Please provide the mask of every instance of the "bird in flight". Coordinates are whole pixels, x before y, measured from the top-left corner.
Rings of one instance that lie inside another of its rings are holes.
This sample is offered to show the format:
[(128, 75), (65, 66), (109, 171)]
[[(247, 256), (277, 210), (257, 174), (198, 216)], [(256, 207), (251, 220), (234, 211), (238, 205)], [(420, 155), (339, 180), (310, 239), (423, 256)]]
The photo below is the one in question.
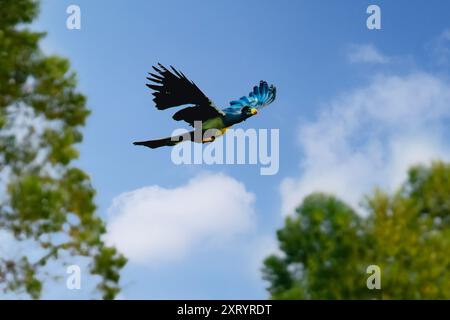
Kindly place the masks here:
[[(255, 86), (248, 96), (244, 96), (237, 100), (230, 101), (230, 106), (220, 110), (198, 87), (181, 72), (170, 66), (171, 71), (159, 63), (158, 66), (152, 66), (156, 73), (149, 73), (150, 77), (146, 78), (151, 82), (146, 85), (153, 90), (154, 101), (157, 109), (161, 110), (184, 105), (190, 105), (174, 113), (172, 118), (177, 121), (185, 121), (195, 129), (182, 135), (146, 141), (135, 142), (132, 144), (145, 146), (153, 149), (164, 146), (173, 146), (184, 141), (191, 141), (199, 143), (213, 142), (216, 137), (224, 134), (228, 128), (249, 118), (257, 114), (260, 109), (268, 105), (274, 101), (276, 96), (276, 89), (273, 85), (269, 86), (266, 81), (260, 81), (259, 86)], [(216, 132), (211, 135), (205, 134), (208, 130)], [(202, 122), (200, 127), (196, 126), (197, 121)]]

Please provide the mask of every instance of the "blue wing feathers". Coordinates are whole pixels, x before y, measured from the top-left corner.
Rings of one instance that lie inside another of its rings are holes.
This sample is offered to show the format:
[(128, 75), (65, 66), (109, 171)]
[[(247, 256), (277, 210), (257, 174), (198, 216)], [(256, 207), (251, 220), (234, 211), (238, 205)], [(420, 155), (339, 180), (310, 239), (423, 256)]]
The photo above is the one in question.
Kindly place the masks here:
[(252, 91), (250, 92), (248, 96), (241, 97), (240, 99), (231, 101), (230, 106), (234, 108), (239, 108), (244, 106), (248, 106), (257, 108), (261, 108), (266, 106), (274, 101), (276, 96), (276, 89), (273, 85), (269, 86), (266, 81), (260, 81), (259, 86), (254, 86)]
[(250, 95), (253, 96), (255, 95), (258, 96), (259, 94), (259, 88), (256, 86), (254, 86), (253, 91), (253, 95), (252, 94), (251, 92)]

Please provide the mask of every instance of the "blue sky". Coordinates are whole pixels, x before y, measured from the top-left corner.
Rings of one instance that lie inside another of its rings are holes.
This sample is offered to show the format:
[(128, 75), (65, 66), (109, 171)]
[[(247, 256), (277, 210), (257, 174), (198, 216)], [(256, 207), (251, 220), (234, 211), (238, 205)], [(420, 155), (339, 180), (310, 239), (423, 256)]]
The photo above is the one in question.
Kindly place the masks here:
[[(86, 126), (78, 165), (89, 173), (97, 190), (98, 213), (106, 220), (113, 235), (108, 237), (133, 256), (123, 273), (123, 298), (149, 299), (180, 298), (267, 298), (259, 270), (262, 258), (275, 248), (275, 232), (282, 224), (284, 216), (310, 192), (318, 190), (333, 192), (355, 205), (363, 193), (378, 185), (389, 189), (400, 182), (405, 168), (414, 163), (436, 158), (448, 159), (448, 88), (449, 18), (450, 4), (443, 1), (236, 1), (88, 1), (44, 0), (39, 19), (32, 27), (49, 32), (42, 45), (45, 51), (68, 57), (78, 75), (80, 91), (86, 94), (92, 114)], [(130, 142), (167, 135), (180, 126), (171, 119), (171, 111), (157, 111), (153, 105), (151, 92), (144, 86), (146, 74), (156, 62), (177, 66), (221, 107), (245, 94), (262, 79), (278, 86), (277, 101), (241, 126), (245, 128), (280, 128), (280, 171), (274, 176), (260, 176), (259, 167), (252, 165), (195, 165), (175, 166), (170, 159), (170, 148), (152, 150), (133, 146)], [(92, 293), (87, 289), (69, 292), (52, 283), (47, 287), (45, 297), (86, 298)], [(66, 30), (66, 7), (75, 3), (81, 7), (82, 29)], [(382, 30), (368, 30), (366, 8), (371, 4), (379, 4), (382, 14)], [(147, 225), (157, 237), (161, 226), (159, 238), (149, 238), (149, 252), (145, 246), (136, 248), (125, 240), (140, 235)], [(189, 227), (168, 227), (165, 218), (176, 208), (186, 209), (186, 216), (173, 216), (171, 222), (184, 221)], [(202, 207), (202, 196), (216, 199), (217, 207), (210, 203)], [(180, 195), (191, 200), (178, 207), (177, 199)], [(149, 211), (149, 217), (136, 214), (136, 210)], [(137, 197), (122, 196), (126, 192)], [(374, 179), (374, 170), (381, 171)]]

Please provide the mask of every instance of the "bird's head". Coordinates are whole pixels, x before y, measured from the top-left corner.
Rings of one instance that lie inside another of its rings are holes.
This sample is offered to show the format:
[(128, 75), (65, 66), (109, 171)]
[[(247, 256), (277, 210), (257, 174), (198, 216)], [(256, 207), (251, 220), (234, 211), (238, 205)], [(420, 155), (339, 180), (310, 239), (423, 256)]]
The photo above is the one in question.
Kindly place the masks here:
[(242, 115), (246, 118), (248, 118), (252, 116), (257, 114), (258, 112), (259, 111), (255, 108), (252, 108), (248, 106), (244, 106), (241, 110)]

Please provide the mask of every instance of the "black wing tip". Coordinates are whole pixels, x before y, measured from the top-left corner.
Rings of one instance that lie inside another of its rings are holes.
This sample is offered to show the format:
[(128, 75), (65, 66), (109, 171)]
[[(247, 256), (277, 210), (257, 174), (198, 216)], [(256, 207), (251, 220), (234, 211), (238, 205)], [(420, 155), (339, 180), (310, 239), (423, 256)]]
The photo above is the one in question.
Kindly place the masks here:
[(158, 62), (157, 64), (152, 66), (152, 69), (156, 71), (160, 76), (153, 74), (150, 71), (149, 73), (151, 76), (157, 79), (163, 80), (168, 74), (174, 75), (180, 78), (185, 78), (184, 74), (180, 71), (176, 69), (173, 65), (169, 65), (170, 70), (162, 64)]
[(182, 72), (179, 71), (171, 65), (170, 66), (171, 70), (173, 71), (178, 78), (182, 79), (183, 77), (183, 76)]
[(163, 74), (163, 70), (158, 69), (160, 68), (163, 69), (163, 67), (159, 62), (157, 65), (153, 65), (152, 68), (154, 70), (158, 73), (162, 75)]
[(158, 65), (162, 70), (167, 72), (168, 70), (170, 72), (165, 66), (160, 63), (158, 63)]
[(157, 92), (161, 91), (161, 88), (163, 88), (163, 86), (160, 86), (153, 84), (148, 83), (144, 85), (148, 86), (147, 87), (151, 89), (156, 91)]
[(153, 78), (149, 77), (147, 77), (145, 78), (151, 82), (159, 84), (161, 84), (164, 82), (160, 79)]

